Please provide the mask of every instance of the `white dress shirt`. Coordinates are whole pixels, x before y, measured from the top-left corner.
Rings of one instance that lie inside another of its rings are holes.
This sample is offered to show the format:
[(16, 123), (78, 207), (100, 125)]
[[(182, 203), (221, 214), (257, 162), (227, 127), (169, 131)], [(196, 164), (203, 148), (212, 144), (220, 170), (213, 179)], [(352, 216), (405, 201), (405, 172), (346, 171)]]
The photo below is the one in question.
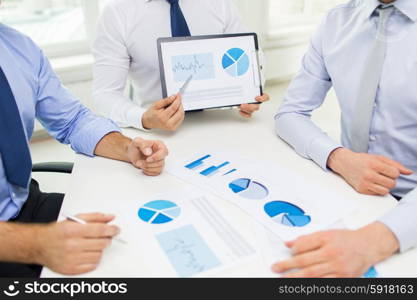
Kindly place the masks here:
[[(280, 136), (295, 148), (299, 154), (314, 161), (326, 171), (328, 158), (331, 152), (342, 145), (348, 148), (351, 146), (350, 126), (354, 119), (354, 110), (360, 85), (360, 81), (366, 60), (376, 39), (378, 17), (376, 9), (381, 3), (377, 0), (353, 0), (346, 4), (343, 4), (330, 11), (312, 39), (309, 49), (302, 62), (302, 68), (291, 84), (276, 118), (277, 131)], [(386, 156), (399, 162), (415, 172), (412, 176), (401, 176), (392, 192), (396, 196), (404, 197), (397, 208), (381, 219), (396, 235), (403, 251), (417, 245), (417, 178), (417, 90), (416, 86), (417, 72), (417, 0), (398, 0), (393, 3), (396, 9), (387, 21), (387, 53), (376, 98), (369, 138), (369, 153)], [(328, 91), (333, 87), (335, 91), (342, 111), (342, 144), (333, 140), (313, 123), (310, 118), (313, 111), (322, 105)]]
[[(142, 115), (151, 104), (162, 98), (162, 94), (157, 49), (157, 38), (171, 36), (170, 5), (166, 0), (112, 0), (106, 7), (99, 21), (97, 36), (93, 48), (95, 58), (93, 92), (93, 96), (96, 109), (99, 113), (115, 121), (122, 127), (132, 127), (143, 129), (142, 122)], [(243, 25), (236, 8), (231, 0), (180, 0), (180, 5), (192, 35), (209, 35), (248, 32), (247, 28)], [(129, 76), (134, 88), (134, 101), (124, 94)]]

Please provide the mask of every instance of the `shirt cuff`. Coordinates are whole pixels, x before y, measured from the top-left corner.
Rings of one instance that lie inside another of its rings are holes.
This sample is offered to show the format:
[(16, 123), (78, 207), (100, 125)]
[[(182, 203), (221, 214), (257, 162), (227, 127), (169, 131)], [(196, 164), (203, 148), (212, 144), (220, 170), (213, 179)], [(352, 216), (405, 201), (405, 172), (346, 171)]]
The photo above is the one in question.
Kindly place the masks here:
[(74, 151), (78, 153), (86, 155), (91, 157), (95, 156), (95, 150), (99, 142), (107, 135), (112, 132), (121, 132), (120, 128), (112, 121), (101, 117), (97, 117), (92, 121), (91, 121), (84, 127), (82, 132), (71, 141), (71, 146)]
[(399, 203), (399, 205), (386, 215), (379, 219), (379, 221), (388, 227), (394, 234), (399, 242), (400, 246), (400, 252), (404, 252), (412, 248), (417, 246), (417, 236), (416, 232), (417, 228), (417, 219), (415, 218), (415, 214), (417, 207), (417, 189), (411, 192), (404, 197)]
[(317, 138), (313, 140), (309, 146), (307, 153), (308, 157), (311, 159), (323, 169), (327, 171), (329, 170), (327, 166), (328, 159), (331, 153), (338, 148), (344, 147), (341, 144), (337, 143), (330, 138), (326, 135)]
[(135, 106), (128, 110), (128, 111), (126, 115), (128, 125), (131, 127), (132, 127), (145, 131), (150, 131), (150, 130), (143, 127), (142, 120), (143, 115), (146, 111), (146, 110), (138, 106)]

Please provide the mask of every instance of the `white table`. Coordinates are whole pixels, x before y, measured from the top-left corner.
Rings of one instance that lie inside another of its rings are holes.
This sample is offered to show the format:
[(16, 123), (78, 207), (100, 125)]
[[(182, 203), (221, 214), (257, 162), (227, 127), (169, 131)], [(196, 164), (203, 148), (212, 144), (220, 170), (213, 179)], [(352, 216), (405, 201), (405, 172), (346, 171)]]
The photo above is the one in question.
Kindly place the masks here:
[[(339, 177), (329, 172), (325, 172), (313, 163), (299, 156), (285, 143), (275, 135), (273, 117), (278, 103), (271, 102), (264, 105), (261, 111), (251, 120), (241, 119), (235, 110), (206, 111), (188, 115), (185, 122), (177, 133), (158, 132), (144, 133), (129, 128), (123, 132), (130, 137), (138, 136), (165, 141), (170, 150), (169, 160), (191, 154), (194, 148), (219, 146), (234, 149), (244, 156), (259, 157), (292, 169), (313, 183), (333, 190), (340, 195), (348, 199), (360, 199), (363, 208), (343, 221), (351, 228), (356, 228), (371, 222), (394, 207), (397, 201), (390, 197), (375, 197), (359, 195)], [(146, 177), (128, 164), (100, 158), (89, 158), (77, 156), (70, 191), (65, 198), (62, 210), (70, 213), (93, 212), (97, 211), (113, 213), (117, 215), (122, 213), (126, 202), (145, 198), (161, 192), (161, 186), (166, 190), (183, 186), (183, 182), (166, 173), (156, 178)], [(106, 252), (102, 262), (96, 271), (82, 276), (101, 277), (133, 277), (164, 276), (164, 274), (153, 274), (144, 263), (145, 258), (140, 256), (140, 244), (131, 243), (127, 247), (115, 242)], [(417, 277), (417, 249), (403, 254), (394, 256), (383, 265), (388, 276)], [(260, 257), (238, 268), (223, 272), (217, 276), (257, 276), (262, 273), (264, 266)], [(224, 204), (237, 219), (239, 219), (247, 232), (248, 238), (255, 235), (250, 226), (253, 222), (251, 218), (237, 208)], [(126, 239), (135, 239), (134, 230), (130, 224), (124, 224), (120, 218), (117, 222), (123, 230), (122, 236)], [(45, 268), (42, 277), (60, 276)]]

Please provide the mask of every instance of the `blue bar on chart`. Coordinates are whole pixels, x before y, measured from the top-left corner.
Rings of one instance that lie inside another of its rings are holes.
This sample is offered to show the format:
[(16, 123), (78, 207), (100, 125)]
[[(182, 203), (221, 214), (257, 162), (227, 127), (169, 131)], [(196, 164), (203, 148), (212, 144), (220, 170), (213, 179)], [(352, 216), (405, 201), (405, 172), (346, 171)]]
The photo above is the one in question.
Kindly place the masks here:
[(200, 158), (195, 161), (192, 162), (185, 166), (188, 169), (192, 170), (202, 165), (203, 165), (205, 160), (211, 157), (211, 155), (207, 155), (205, 156)]
[(237, 169), (233, 169), (229, 171), (222, 175), (225, 176), (231, 174), (237, 171)]
[(215, 173), (225, 166), (230, 164), (230, 162), (225, 162), (218, 166), (212, 166), (206, 169), (199, 173), (202, 175), (205, 176), (209, 176)]

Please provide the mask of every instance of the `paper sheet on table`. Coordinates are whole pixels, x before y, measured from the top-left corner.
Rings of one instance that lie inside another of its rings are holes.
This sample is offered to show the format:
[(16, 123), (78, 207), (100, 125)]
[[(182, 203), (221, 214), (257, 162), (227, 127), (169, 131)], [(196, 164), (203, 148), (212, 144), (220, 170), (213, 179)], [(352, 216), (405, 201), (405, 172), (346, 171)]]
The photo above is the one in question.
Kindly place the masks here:
[(291, 240), (301, 235), (307, 234), (321, 230), (341, 219), (352, 212), (358, 207), (358, 203), (346, 200), (322, 188), (314, 186), (292, 171), (275, 164), (267, 164), (257, 163), (240, 157), (233, 152), (227, 151), (212, 150), (199, 152), (184, 159), (169, 163), (166, 170), (173, 175), (187, 182), (212, 192), (236, 205), (265, 226), (272, 232), (284, 240)]
[(172, 191), (157, 195), (138, 204), (136, 208), (137, 214), (137, 236), (140, 243), (141, 257), (153, 258), (145, 261), (149, 268), (158, 276), (175, 277), (207, 277), (214, 276), (223, 270), (243, 264), (252, 259), (257, 255), (256, 245), (251, 245), (247, 240), (244, 233), (237, 226), (233, 219), (214, 199), (222, 200), (195, 188), (185, 189), (186, 190)]

